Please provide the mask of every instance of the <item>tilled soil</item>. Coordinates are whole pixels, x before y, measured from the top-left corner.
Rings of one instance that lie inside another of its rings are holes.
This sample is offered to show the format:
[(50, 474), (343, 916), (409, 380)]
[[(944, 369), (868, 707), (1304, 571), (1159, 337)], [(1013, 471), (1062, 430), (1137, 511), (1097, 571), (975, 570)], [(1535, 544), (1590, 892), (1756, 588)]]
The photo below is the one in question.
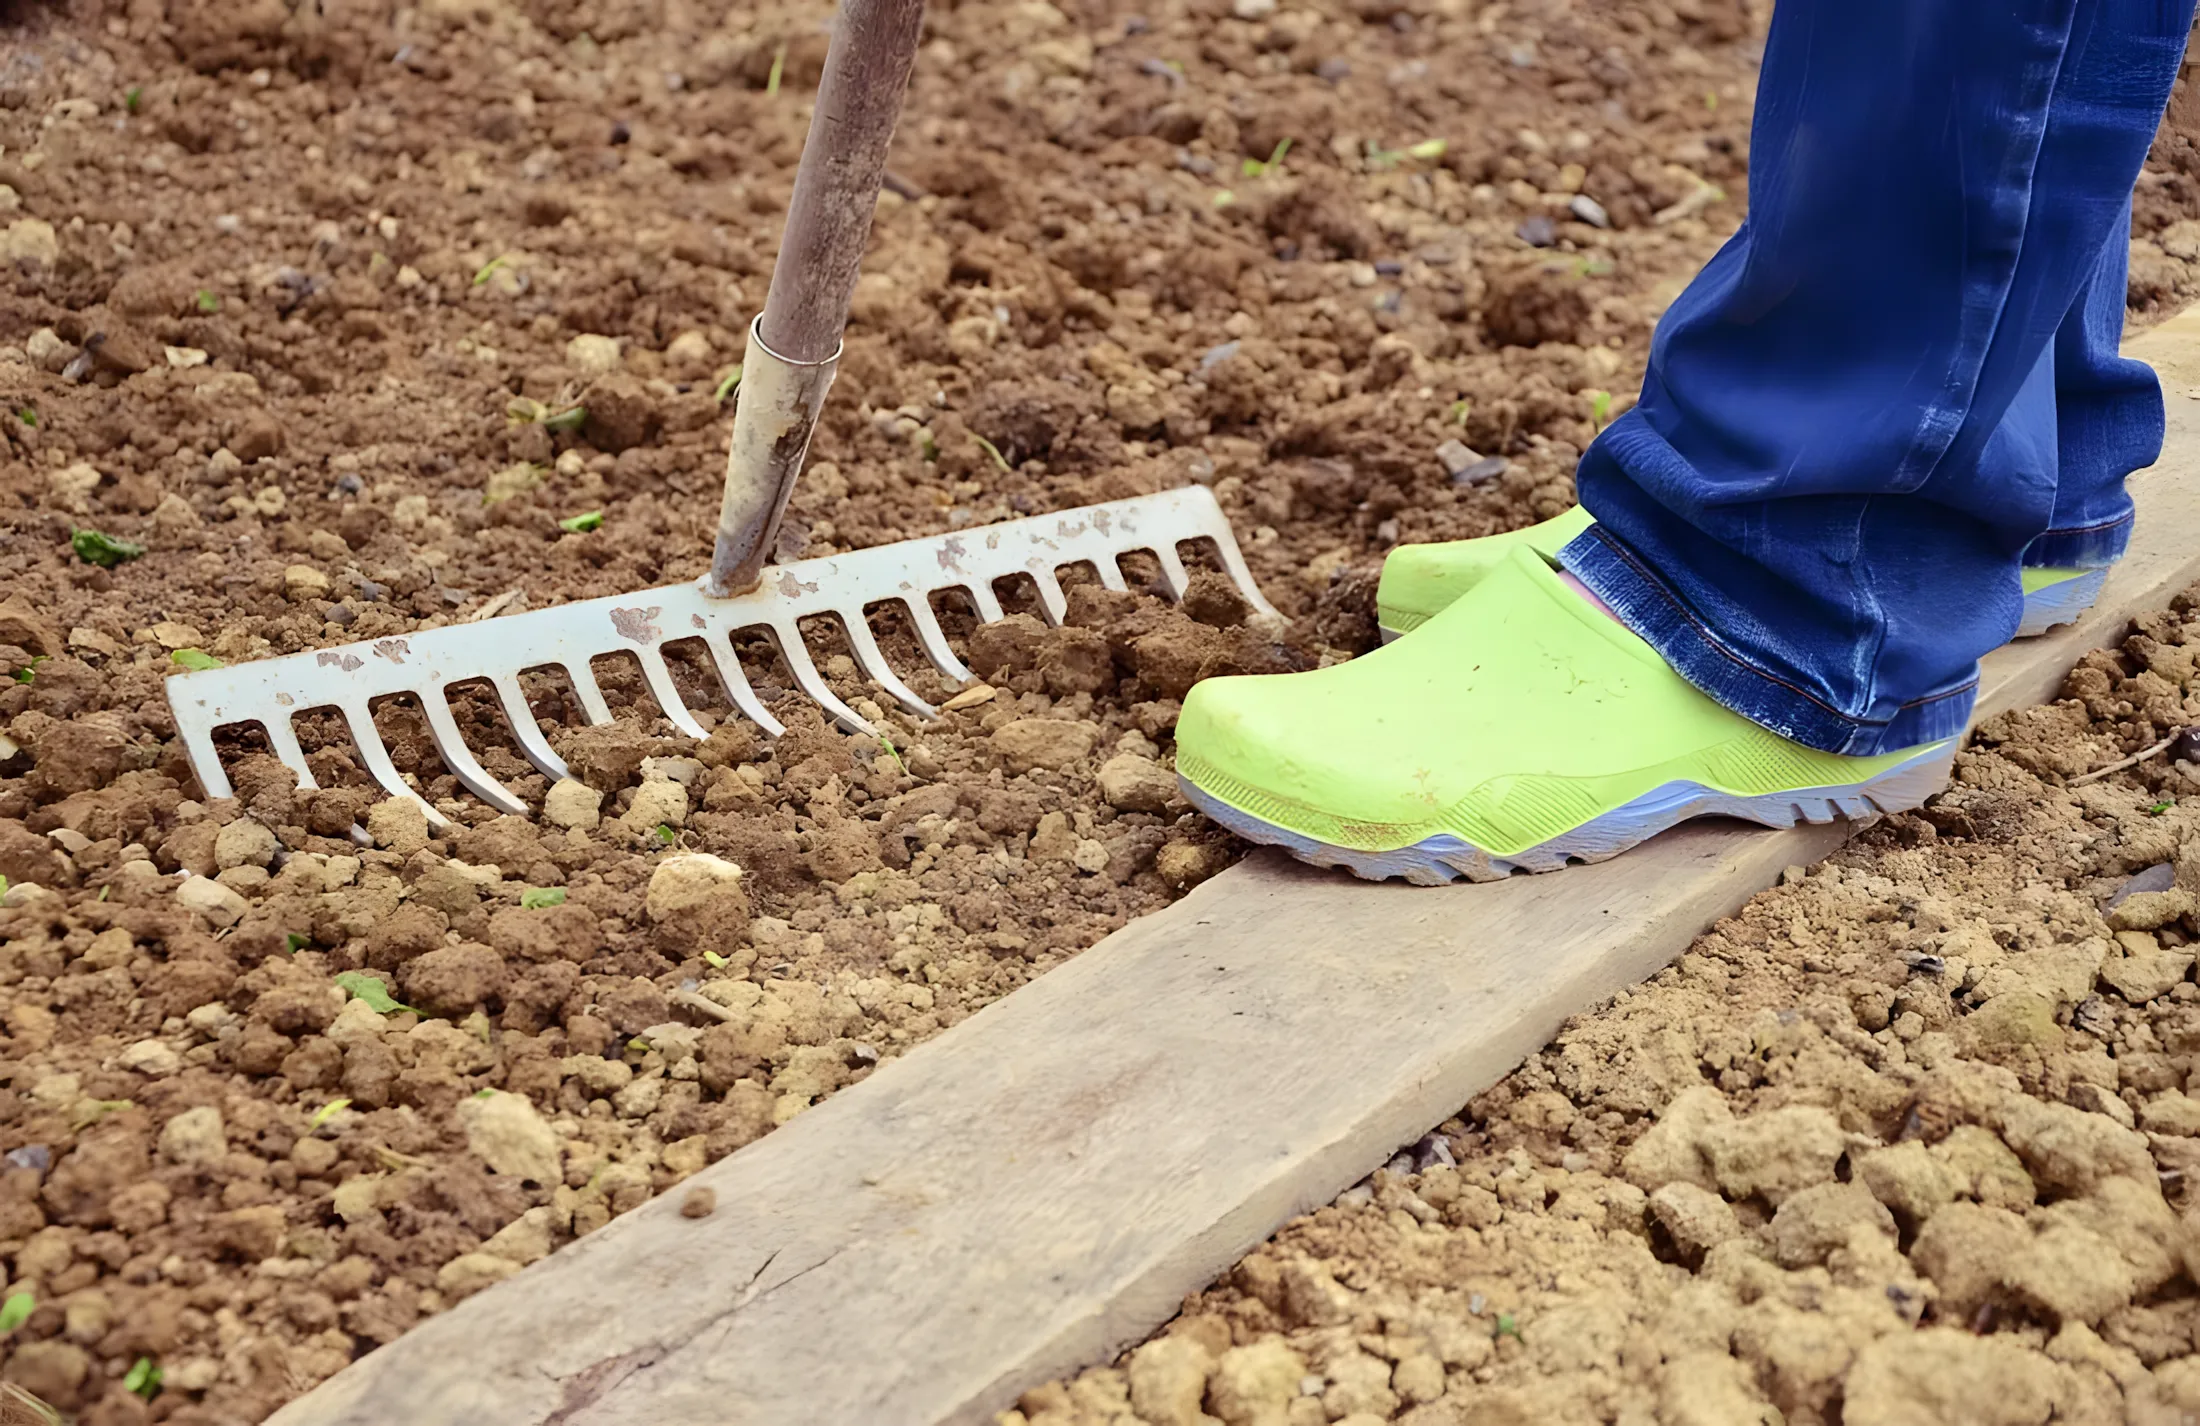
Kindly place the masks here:
[[(818, 554), (1198, 481), (1216, 489), (1285, 628), (1259, 625), (1212, 579), (1181, 610), (1085, 587), (1064, 629), (945, 616), (994, 696), (871, 743), (818, 723), (760, 648), (755, 677), (793, 731), (772, 744), (731, 723), (700, 744), (668, 735), (629, 668), (600, 670), (622, 721), (586, 730), (562, 681), (530, 677), (535, 709), (580, 776), (536, 822), (491, 818), (437, 762), (418, 711), (399, 700), (377, 715), (396, 764), (460, 825), (446, 835), (374, 795), (349, 738), (322, 714), (298, 720), (320, 790), (303, 793), (249, 734), (230, 740), (235, 799), (196, 795), (159, 684), (199, 656), (236, 661), (692, 578), (703, 567), (739, 337), (761, 300), (824, 46), (825, 6), (620, 0), (17, 2), (0, 59), (0, 731), (1, 1243), (15, 1324), (3, 1374), (91, 1423), (253, 1421), (406, 1327), (628, 1209), (1221, 867), (1233, 849), (1176, 802), (1166, 765), (1176, 700), (1202, 675), (1308, 666), (1367, 646), (1372, 569), (1390, 543), (1504, 529), (1563, 509), (1578, 449), (1636, 384), (1653, 316), (1738, 219), (1757, 12), (1728, 0), (1598, 6), (1385, 1), (934, 5), (843, 367), (781, 553)], [(2140, 195), (2134, 310), (2165, 311), (2199, 288), (2191, 147), (2171, 134)], [(534, 803), (547, 796), (476, 687), (454, 709), (485, 765)], [(877, 704), (824, 631), (817, 652), (836, 688), (868, 714)], [(71, 547), (80, 531), (146, 547), (108, 568)], [(716, 708), (700, 667), (674, 665), (694, 708)]]
[(1991, 720), (1959, 759), (1955, 786), (1916, 815), (1889, 818), (1818, 868), (1791, 871), (1650, 982), (1573, 1021), (1534, 1059), (1333, 1204), (1292, 1222), (1121, 1362), (1025, 1394), (1012, 1426), (1321, 1426), (1550, 1426), (1612, 1422), (1667, 1426), (2027, 1426), (2050, 1422), (2183, 1426), (2200, 1419), (2200, 1014), (2200, 746), (2189, 740), (2104, 781), (2075, 781), (2200, 720), (2200, 586), (2113, 649), (2086, 656), (2056, 703)]

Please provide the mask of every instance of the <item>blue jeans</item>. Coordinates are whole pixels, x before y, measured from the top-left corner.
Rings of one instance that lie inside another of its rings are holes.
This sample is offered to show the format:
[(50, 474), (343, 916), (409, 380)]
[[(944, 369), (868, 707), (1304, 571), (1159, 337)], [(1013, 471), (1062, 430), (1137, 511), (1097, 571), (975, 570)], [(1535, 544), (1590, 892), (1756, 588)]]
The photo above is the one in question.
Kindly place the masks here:
[(2195, 0), (1777, 0), (1758, 88), (1746, 223), (1661, 319), (1639, 404), (1594, 441), (1577, 470), (1581, 500), (1599, 522), (1562, 551), (1559, 560), (1707, 696), (1784, 736), (1835, 753), (1870, 755), (1957, 735), (1968, 721), (1980, 656), (2013, 636), (2021, 613), (2020, 565), (2103, 566), (2123, 553), (2133, 512), (2123, 478), (2158, 457), (2165, 427), (2159, 384), (2145, 365), (2120, 358), (2132, 190), (2178, 72)]

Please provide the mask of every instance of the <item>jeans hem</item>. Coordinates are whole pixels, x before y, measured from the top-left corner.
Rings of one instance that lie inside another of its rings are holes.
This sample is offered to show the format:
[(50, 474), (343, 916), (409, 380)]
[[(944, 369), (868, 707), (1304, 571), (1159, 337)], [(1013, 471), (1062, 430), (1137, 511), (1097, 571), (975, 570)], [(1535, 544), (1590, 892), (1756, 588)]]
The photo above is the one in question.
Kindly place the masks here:
[(2102, 568), (2115, 563), (2126, 552), (2135, 521), (2134, 513), (2127, 513), (2115, 519), (2090, 526), (2046, 531), (2025, 548), (2021, 563), (2031, 567)]
[(1677, 673), (1718, 704), (1782, 737), (1825, 752), (1849, 756), (1871, 756), (1959, 736), (1967, 726), (1977, 690), (1976, 672), (1962, 683), (1910, 701), (1881, 721), (1848, 714), (1796, 683), (1771, 672), (1715, 635), (1661, 578), (1600, 526), (1593, 526), (1558, 551), (1557, 560), (1595, 594), (1623, 624), (1653, 647)]

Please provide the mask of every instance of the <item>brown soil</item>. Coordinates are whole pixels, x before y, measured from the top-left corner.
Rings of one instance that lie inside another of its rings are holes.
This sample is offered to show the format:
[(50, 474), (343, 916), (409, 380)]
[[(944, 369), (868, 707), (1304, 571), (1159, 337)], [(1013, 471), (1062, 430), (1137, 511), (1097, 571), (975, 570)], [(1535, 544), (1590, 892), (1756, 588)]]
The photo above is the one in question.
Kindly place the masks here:
[[(1214, 485), (1288, 630), (1253, 629), (1214, 587), (1185, 612), (1083, 590), (1070, 628), (952, 626), (997, 695), (929, 726), (894, 721), (891, 750), (827, 730), (760, 658), (757, 678), (794, 730), (771, 747), (730, 725), (701, 746), (663, 735), (630, 670), (604, 670), (621, 724), (586, 732), (561, 682), (534, 683), (535, 707), (602, 804), (593, 826), (494, 820), (457, 790), (404, 703), (378, 714), (397, 764), (463, 825), (445, 837), (382, 805), (337, 726), (301, 719), (319, 793), (235, 740), (236, 799), (197, 799), (159, 689), (179, 649), (239, 660), (690, 578), (702, 568), (726, 421), (715, 396), (762, 294), (823, 48), (824, 5), (562, 0), (291, 4), (283, 0), (17, 1), (0, 64), (0, 703), (0, 1054), (0, 1255), (35, 1310), (5, 1341), (5, 1375), (94, 1423), (253, 1421), (407, 1326), (629, 1208), (1221, 867), (1232, 849), (1165, 795), (1175, 701), (1198, 676), (1307, 665), (1366, 647), (1372, 569), (1390, 543), (1505, 529), (1561, 510), (1601, 392), (1633, 389), (1654, 314), (1737, 220), (1757, 15), (1735, 0), (1600, 7), (1374, 0), (935, 4), (842, 371), (782, 550), (810, 555), (1196, 481)], [(2133, 302), (2164, 311), (2195, 291), (2194, 153), (2168, 140), (2142, 197)], [(486, 765), (531, 799), (544, 796), (477, 689), (456, 710)], [(703, 878), (650, 915), (652, 876), (682, 852), (737, 862), (737, 889)], [(1455, 486), (1435, 451), (1447, 439), (1507, 462), (1496, 478)], [(110, 571), (71, 553), (78, 528), (148, 547)], [(868, 690), (821, 640), (829, 676), (860, 708)], [(582, 405), (578, 431), (529, 419)], [(376, 847), (343, 836), (364, 813)]]
[(1956, 785), (1917, 815), (1891, 818), (1809, 873), (1799, 866), (1647, 984), (1569, 1023), (1538, 1056), (1334, 1203), (1288, 1225), (1121, 1362), (1025, 1394), (1012, 1426), (1321, 1426), (1574, 1426), (1574, 1422), (1714, 1426), (2029, 1426), (2050, 1422), (2183, 1426), (2200, 1419), (2200, 1049), (2200, 751), (2184, 743), (2129, 772), (2075, 788), (2070, 781), (2200, 721), (2200, 585), (2112, 650), (2086, 656), (2056, 703), (1991, 720), (1959, 759)]

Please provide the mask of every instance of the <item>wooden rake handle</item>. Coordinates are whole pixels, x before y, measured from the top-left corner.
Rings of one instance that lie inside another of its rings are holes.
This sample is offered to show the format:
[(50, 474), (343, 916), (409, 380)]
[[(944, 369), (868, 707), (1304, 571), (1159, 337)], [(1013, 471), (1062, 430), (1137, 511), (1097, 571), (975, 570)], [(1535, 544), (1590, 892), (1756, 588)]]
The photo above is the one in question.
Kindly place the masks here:
[(888, 153), (921, 33), (924, 0), (842, 0), (764, 309), (752, 325), (739, 390), (722, 508), (706, 592), (724, 598), (757, 588), (834, 371), (850, 302), (869, 235)]

